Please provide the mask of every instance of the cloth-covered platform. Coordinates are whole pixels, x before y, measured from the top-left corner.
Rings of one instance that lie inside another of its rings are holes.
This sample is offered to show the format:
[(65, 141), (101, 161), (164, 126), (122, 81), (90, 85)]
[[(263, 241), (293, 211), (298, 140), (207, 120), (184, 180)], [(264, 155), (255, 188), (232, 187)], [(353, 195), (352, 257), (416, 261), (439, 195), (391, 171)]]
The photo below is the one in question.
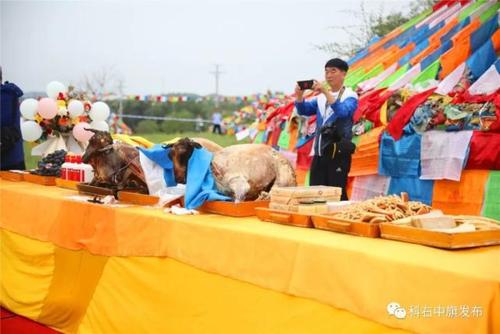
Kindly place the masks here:
[[(73, 191), (2, 180), (0, 184), (1, 266), (1, 305), (10, 310), (66, 333), (279, 333), (395, 333), (409, 331), (424, 333), (494, 333), (500, 331), (500, 246), (459, 251), (448, 251), (393, 241), (358, 237), (311, 229), (303, 229), (262, 222), (254, 218), (232, 218), (213, 215), (171, 216), (158, 209), (141, 207), (113, 208), (95, 204), (72, 201), (66, 196), (75, 195)], [(397, 319), (386, 311), (389, 302), (398, 302), (407, 312), (406, 319)]]

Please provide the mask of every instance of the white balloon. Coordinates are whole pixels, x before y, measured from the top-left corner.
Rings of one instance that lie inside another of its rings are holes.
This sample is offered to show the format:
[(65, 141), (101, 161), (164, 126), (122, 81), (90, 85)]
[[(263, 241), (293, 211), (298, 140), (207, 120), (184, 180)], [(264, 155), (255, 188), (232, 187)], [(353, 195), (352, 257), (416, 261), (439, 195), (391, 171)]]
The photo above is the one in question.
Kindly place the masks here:
[(21, 129), (22, 137), (25, 141), (32, 142), (38, 140), (41, 136), (43, 131), (40, 125), (34, 121), (26, 121), (21, 124)]
[(71, 118), (73, 118), (79, 116), (84, 113), (84, 105), (81, 101), (77, 100), (71, 100), (68, 105), (68, 111)]
[(90, 109), (89, 115), (93, 121), (104, 121), (108, 118), (110, 113), (110, 109), (108, 105), (105, 103), (100, 101), (92, 104), (91, 111)]
[(20, 107), (20, 111), (22, 115), (25, 119), (32, 120), (33, 120), (36, 114), (38, 105), (38, 101), (32, 98), (28, 98), (30, 99), (26, 99), (21, 103)]
[(47, 85), (46, 90), (47, 96), (56, 100), (59, 94), (60, 93), (67, 93), (67, 87), (63, 84), (57, 81), (52, 81)]
[(95, 129), (96, 130), (104, 131), (108, 132), (109, 130), (109, 126), (107, 122), (105, 121), (94, 121), (90, 123), (91, 128)]

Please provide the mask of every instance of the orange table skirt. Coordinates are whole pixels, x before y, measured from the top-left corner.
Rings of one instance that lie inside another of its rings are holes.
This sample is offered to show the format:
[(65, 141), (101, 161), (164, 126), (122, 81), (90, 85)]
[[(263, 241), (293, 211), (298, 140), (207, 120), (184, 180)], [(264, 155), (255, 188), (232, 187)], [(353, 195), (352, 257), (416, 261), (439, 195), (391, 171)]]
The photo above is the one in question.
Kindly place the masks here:
[(166, 257), (109, 257), (93, 255), (86, 251), (72, 251), (2, 230), (0, 234), (2, 243), (2, 305), (17, 312), (65, 333), (93, 334), (106, 333), (249, 333), (337, 333), (402, 334), (408, 332), (388, 327), (316, 301), (287, 295), (237, 280), (206, 272)]

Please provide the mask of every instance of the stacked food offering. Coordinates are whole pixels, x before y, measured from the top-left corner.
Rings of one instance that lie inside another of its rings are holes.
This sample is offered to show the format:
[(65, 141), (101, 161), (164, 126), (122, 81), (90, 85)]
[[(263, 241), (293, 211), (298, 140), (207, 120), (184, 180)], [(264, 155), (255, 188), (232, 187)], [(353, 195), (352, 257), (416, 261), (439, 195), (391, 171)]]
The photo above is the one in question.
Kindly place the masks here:
[(310, 186), (308, 187), (273, 187), (270, 193), (270, 197), (271, 199), (269, 207), (271, 209), (291, 212), (303, 214), (319, 214), (328, 212), (328, 207), (327, 202), (340, 201), (341, 195), (341, 188), (324, 186)]
[(421, 202), (415, 201), (408, 201), (408, 194), (403, 192), (400, 196), (394, 195), (377, 197), (360, 202), (351, 204), (334, 212), (312, 215), (311, 218), (315, 228), (366, 237), (375, 238), (379, 237), (447, 249), (468, 248), (500, 244), (500, 223), (496, 220), (480, 216), (448, 215)]
[(495, 220), (479, 216), (468, 216), (462, 215), (456, 216), (444, 215), (441, 211), (437, 210), (428, 214), (411, 217), (394, 221), (391, 223), (401, 226), (408, 226), (440, 232), (451, 233), (471, 232), (475, 231), (500, 230), (500, 225)]
[(398, 220), (388, 223), (384, 223), (380, 224), (381, 236), (383, 238), (396, 240), (447, 249), (452, 249), (469, 248), (500, 244), (500, 223), (496, 220), (479, 216), (449, 215), (445, 215), (440, 211), (432, 211), (431, 213)]
[(401, 196), (393, 195), (376, 197), (372, 199), (353, 204), (346, 208), (333, 214), (334, 217), (351, 221), (369, 223), (375, 223), (390, 222), (404, 218), (429, 213), (432, 209), (431, 207), (421, 202), (415, 201), (408, 201), (408, 193), (402, 193)]
[(315, 228), (373, 238), (380, 237), (380, 223), (386, 223), (430, 212), (432, 208), (423, 203), (415, 201), (409, 201), (407, 193), (403, 192), (400, 196), (395, 195), (381, 196), (360, 202), (350, 203), (333, 211), (323, 214), (312, 216), (312, 220)]

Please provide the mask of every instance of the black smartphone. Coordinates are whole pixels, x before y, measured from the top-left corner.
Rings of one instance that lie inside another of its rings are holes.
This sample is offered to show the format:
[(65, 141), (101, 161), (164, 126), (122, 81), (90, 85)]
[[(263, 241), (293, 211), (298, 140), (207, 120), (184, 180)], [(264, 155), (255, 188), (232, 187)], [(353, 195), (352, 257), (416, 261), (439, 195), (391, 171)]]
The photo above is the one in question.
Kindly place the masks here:
[(299, 86), (301, 90), (312, 89), (314, 82), (314, 80), (305, 80), (301, 81), (297, 81), (297, 83)]

